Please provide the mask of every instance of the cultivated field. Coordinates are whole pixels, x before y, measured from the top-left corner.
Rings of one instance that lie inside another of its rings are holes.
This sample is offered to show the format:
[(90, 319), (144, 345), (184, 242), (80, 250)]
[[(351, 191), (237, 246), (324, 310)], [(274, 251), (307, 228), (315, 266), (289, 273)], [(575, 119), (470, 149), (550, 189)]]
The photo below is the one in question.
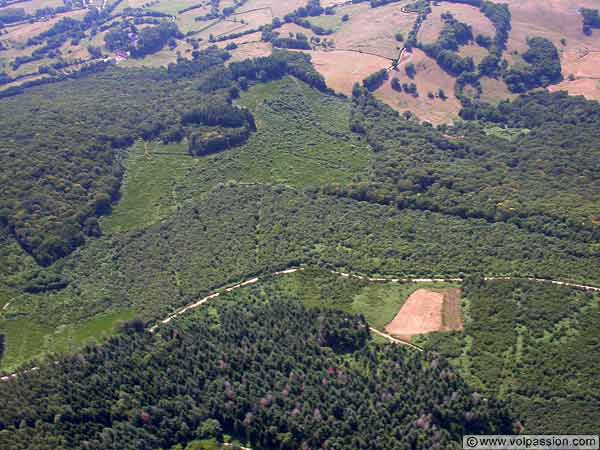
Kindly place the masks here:
[(460, 289), (451, 289), (440, 291), (435, 291), (424, 289), (418, 289), (410, 295), (400, 310), (391, 322), (385, 326), (385, 331), (389, 334), (408, 341), (414, 336), (439, 331), (459, 330), (463, 328), (460, 307)]

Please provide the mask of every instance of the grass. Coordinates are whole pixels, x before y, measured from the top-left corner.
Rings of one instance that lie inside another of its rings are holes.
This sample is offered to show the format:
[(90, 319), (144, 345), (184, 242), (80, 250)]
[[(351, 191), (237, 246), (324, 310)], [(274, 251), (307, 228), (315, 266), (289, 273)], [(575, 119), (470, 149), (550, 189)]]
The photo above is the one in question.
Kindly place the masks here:
[[(115, 206), (111, 215), (104, 218), (102, 222), (103, 231), (110, 233), (115, 233), (148, 226), (170, 216), (181, 202), (178, 193), (177, 187), (184, 180), (186, 174), (198, 161), (188, 156), (185, 144), (164, 145), (157, 143), (148, 143), (140, 141), (131, 148), (124, 162), (126, 173), (121, 192), (121, 199)], [(160, 156), (153, 153), (160, 150)], [(165, 155), (161, 153), (169, 153), (173, 155)]]
[(531, 131), (526, 128), (505, 128), (497, 126), (489, 126), (491, 127), (486, 127), (484, 131), (486, 135), (491, 135), (503, 139), (511, 141), (515, 140), (522, 135), (527, 134)]
[(100, 342), (114, 332), (115, 327), (121, 322), (132, 319), (135, 315), (134, 310), (121, 310), (98, 315), (85, 321), (68, 325), (64, 325), (54, 328), (48, 325), (44, 325), (28, 319), (6, 319), (0, 323), (0, 330), (6, 337), (6, 346), (5, 353), (0, 365), (0, 369), (10, 373), (26, 362), (35, 358), (39, 358), (50, 352), (65, 352), (74, 351), (91, 342)]
[(352, 312), (363, 314), (369, 324), (377, 329), (382, 330), (388, 323), (392, 321), (409, 296), (415, 291), (422, 288), (436, 290), (448, 288), (447, 284), (438, 283), (434, 284), (426, 283), (412, 283), (410, 284), (374, 284), (366, 287), (353, 299), (352, 308)]
[(308, 307), (330, 308), (337, 309), (353, 314), (360, 314), (364, 315), (368, 323), (375, 328), (381, 330), (393, 319), (409, 296), (416, 290), (421, 288), (435, 290), (445, 289), (456, 285), (445, 283), (409, 283), (405, 284), (391, 283), (374, 283), (345, 278), (319, 270), (306, 270), (274, 280), (276, 290), (286, 296), (299, 299)]

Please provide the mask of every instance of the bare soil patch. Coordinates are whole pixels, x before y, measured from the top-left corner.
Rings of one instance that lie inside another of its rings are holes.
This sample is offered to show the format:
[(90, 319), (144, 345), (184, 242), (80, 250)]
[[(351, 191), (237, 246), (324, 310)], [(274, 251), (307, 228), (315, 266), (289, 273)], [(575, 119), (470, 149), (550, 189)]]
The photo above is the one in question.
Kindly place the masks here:
[(400, 310), (391, 322), (385, 327), (385, 331), (393, 336), (409, 341), (413, 336), (438, 331), (462, 330), (464, 326), (460, 306), (461, 290), (456, 287), (438, 292), (425, 289), (418, 289), (410, 295)]
[[(420, 50), (415, 50), (402, 59), (398, 72), (389, 71), (389, 80), (374, 93), (376, 97), (398, 111), (403, 112), (408, 110), (413, 112), (422, 120), (428, 121), (434, 124), (448, 123), (457, 118), (461, 107), (460, 103), (454, 94), (455, 86), (455, 78), (449, 75), (440, 68), (436, 61), (430, 58)], [(414, 97), (410, 94), (393, 90), (390, 83), (393, 77), (398, 77), (401, 83), (414, 82), (417, 86), (419, 97)], [(417, 72), (415, 80), (410, 80), (406, 75), (404, 68), (410, 61), (416, 66)], [(436, 96), (440, 88), (445, 92), (447, 99), (443, 100)], [(435, 93), (436, 97), (432, 99), (427, 96), (428, 92)]]
[(442, 319), (442, 312), (444, 300), (444, 294), (424, 289), (418, 289), (410, 295), (398, 313), (390, 323), (385, 327), (385, 331), (391, 335), (410, 341), (412, 336), (441, 330), (443, 326)]

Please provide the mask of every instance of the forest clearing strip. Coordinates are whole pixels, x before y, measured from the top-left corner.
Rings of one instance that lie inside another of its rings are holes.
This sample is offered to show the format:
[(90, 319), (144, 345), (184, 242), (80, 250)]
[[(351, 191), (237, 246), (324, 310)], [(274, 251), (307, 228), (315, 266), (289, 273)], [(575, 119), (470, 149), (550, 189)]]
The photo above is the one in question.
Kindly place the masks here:
[[(240, 288), (252, 285), (257, 284), (261, 277), (253, 277), (231, 286), (219, 288), (208, 295), (175, 311), (167, 317), (147, 330), (151, 333), (155, 333), (160, 326), (168, 323), (189, 311), (199, 307), (211, 300), (220, 297), (222, 293), (229, 293)], [(462, 282), (464, 278), (400, 278), (370, 277), (353, 273), (329, 270), (330, 273), (344, 277), (373, 282), (406, 283), (425, 283)], [(600, 287), (576, 283), (541, 278), (529, 277), (497, 277), (483, 277), (483, 281), (503, 281), (520, 280), (541, 283), (546, 283), (588, 291), (600, 292)], [(406, 346), (422, 352), (423, 349), (409, 342), (402, 340), (380, 331), (370, 326), (370, 331), (392, 343)], [(287, 269), (270, 273), (268, 276), (281, 276), (305, 270), (305, 267), (291, 267)], [(0, 382), (8, 381), (17, 377), (20, 372), (16, 372), (6, 376), (0, 377)], [(39, 370), (39, 367), (35, 366), (20, 373), (23, 374)]]

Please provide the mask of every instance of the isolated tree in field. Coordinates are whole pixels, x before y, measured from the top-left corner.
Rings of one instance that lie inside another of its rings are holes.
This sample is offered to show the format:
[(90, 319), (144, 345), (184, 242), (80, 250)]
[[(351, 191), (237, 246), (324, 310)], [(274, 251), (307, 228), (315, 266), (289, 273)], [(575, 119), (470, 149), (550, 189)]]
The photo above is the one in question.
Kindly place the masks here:
[(412, 79), (414, 79), (414, 78), (416, 74), (416, 68), (414, 64), (412, 63), (408, 63), (405, 67), (405, 71), (408, 77)]
[(401, 32), (397, 32), (395, 35), (395, 37), (396, 41), (401, 42), (405, 41), (404, 40), (404, 36)]
[(447, 96), (445, 92), (441, 87), (438, 91), (438, 97), (443, 100), (447, 100)]
[(395, 77), (391, 80), (391, 85), (392, 89), (398, 92), (402, 92), (402, 87), (399, 79)]

